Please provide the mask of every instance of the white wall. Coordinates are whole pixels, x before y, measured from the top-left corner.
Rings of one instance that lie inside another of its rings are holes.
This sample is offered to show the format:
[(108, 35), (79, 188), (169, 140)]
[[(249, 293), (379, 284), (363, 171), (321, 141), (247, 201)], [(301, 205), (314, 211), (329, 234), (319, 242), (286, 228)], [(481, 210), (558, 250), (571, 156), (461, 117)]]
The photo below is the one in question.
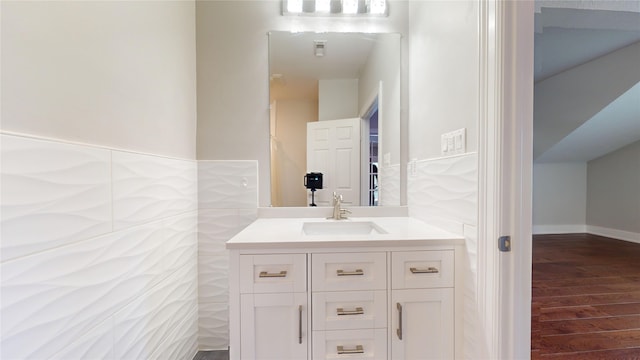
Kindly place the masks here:
[(542, 163), (533, 165), (533, 234), (576, 233), (586, 232), (587, 184), (587, 163)]
[[(409, 5), (409, 69), (410, 73), (409, 96), (409, 157), (418, 161), (415, 165), (415, 172), (409, 170), (407, 182), (407, 200), (410, 215), (447, 229), (464, 236), (466, 252), (463, 265), (465, 281), (464, 304), (456, 304), (456, 310), (464, 314), (464, 324), (456, 324), (457, 336), (463, 338), (463, 343), (457, 346), (456, 357), (473, 359), (488, 358), (487, 346), (479, 319), (477, 299), (477, 195), (478, 160), (475, 152), (477, 148), (477, 121), (479, 117), (479, 10), (477, 1), (411, 1)], [(467, 127), (467, 154), (442, 158), (440, 154), (440, 134), (463, 127)]]
[(306, 162), (307, 140), (306, 136), (307, 130), (307, 122), (317, 121), (318, 111), (318, 102), (313, 100), (292, 99), (276, 101), (276, 124), (274, 144), (273, 148), (274, 162), (270, 165), (276, 170), (277, 178), (272, 187), (272, 206), (307, 206), (307, 191), (303, 184), (303, 178), (307, 171)]
[(2, 1), (2, 130), (43, 136), (144, 152), (191, 159), (195, 158), (194, 142), (196, 129), (196, 95), (194, 2), (181, 1), (91, 2), (66, 1), (44, 2)]
[(591, 161), (587, 164), (587, 212), (586, 219), (590, 232), (623, 239), (640, 242), (640, 140), (602, 157)]
[(479, 83), (478, 4), (474, 1), (416, 1), (410, 3), (409, 71), (410, 75), (409, 94), (410, 109), (409, 118), (409, 159), (426, 159), (440, 157), (440, 134), (461, 128), (467, 128), (467, 152), (477, 151), (477, 128), (479, 92)]
[(407, 1), (394, 1), (390, 3), (390, 16), (386, 18), (366, 19), (281, 16), (281, 1), (197, 1), (197, 8), (198, 126), (198, 159), (209, 159), (258, 160), (260, 206), (270, 205), (269, 136), (268, 31), (395, 32), (407, 35)]
[(0, 349), (2, 359), (78, 359), (98, 356), (106, 358), (192, 358), (197, 349), (197, 183), (195, 157), (196, 102), (195, 89), (195, 6), (193, 2), (62, 2), (2, 2), (2, 60), (1, 212), (1, 253)]
[(318, 81), (318, 121), (356, 118), (359, 116), (358, 99), (358, 79), (326, 79)]

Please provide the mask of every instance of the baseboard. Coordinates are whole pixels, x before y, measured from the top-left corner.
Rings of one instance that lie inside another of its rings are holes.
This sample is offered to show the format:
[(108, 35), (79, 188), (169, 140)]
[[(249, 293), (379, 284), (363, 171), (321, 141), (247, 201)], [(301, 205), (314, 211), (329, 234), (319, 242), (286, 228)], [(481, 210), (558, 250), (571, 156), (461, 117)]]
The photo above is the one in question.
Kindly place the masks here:
[(560, 234), (579, 233), (583, 233), (587, 232), (587, 225), (534, 225), (532, 231), (534, 235), (551, 234)]
[(608, 237), (616, 239), (623, 240), (636, 243), (640, 243), (640, 233), (637, 233), (614, 229), (597, 226), (590, 225), (586, 225), (586, 232), (596, 235)]

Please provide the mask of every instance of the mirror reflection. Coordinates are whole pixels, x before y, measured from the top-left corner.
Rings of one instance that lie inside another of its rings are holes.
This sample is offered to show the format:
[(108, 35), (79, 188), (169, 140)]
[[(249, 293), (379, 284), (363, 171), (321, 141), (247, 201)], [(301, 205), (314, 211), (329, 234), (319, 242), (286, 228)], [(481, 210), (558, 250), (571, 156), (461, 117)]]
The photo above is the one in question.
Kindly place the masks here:
[[(343, 196), (343, 204), (354, 206), (400, 205), (400, 80), (401, 76), (400, 53), (400, 34), (330, 33), (310, 33), (270, 32), (269, 37), (271, 179), (271, 206), (309, 206), (313, 202), (319, 206), (331, 206), (333, 191)], [(322, 188), (313, 192), (304, 186), (306, 173), (322, 173)]]

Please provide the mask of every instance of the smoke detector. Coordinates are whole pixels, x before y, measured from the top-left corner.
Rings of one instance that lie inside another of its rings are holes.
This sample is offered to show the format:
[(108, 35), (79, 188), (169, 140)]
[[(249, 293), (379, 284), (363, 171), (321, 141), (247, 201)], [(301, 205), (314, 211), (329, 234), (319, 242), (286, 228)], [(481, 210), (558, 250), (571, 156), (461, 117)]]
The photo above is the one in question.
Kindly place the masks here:
[(314, 53), (316, 57), (323, 57), (325, 54), (326, 42), (328, 41), (324, 40), (314, 40)]

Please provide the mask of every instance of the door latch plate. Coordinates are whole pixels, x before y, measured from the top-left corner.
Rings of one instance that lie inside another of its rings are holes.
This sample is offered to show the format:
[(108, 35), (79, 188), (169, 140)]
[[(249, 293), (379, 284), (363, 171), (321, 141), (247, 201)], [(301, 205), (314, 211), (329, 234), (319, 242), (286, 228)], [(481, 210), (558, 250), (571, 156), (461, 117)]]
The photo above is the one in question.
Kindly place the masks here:
[(505, 252), (510, 252), (511, 250), (511, 241), (510, 236), (501, 236), (498, 240), (498, 246), (500, 251)]

